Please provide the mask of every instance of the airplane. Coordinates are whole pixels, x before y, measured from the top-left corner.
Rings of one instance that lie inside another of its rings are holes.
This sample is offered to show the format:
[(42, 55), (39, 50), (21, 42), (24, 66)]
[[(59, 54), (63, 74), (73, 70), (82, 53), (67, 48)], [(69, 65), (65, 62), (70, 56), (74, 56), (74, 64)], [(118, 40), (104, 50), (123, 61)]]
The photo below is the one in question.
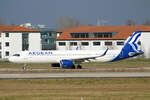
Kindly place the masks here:
[(17, 63), (22, 63), (26, 64), (31, 63), (50, 63), (52, 66), (53, 67), (72, 68), (73, 69), (75, 68), (75, 64), (77, 64), (76, 68), (80, 69), (82, 68), (81, 63), (92, 62), (110, 62), (114, 61), (121, 60), (133, 57), (140, 55), (142, 55), (144, 52), (141, 50), (139, 50), (140, 42), (140, 37), (142, 32), (141, 31), (137, 31), (132, 34), (132, 35), (128, 37), (122, 49), (118, 50), (110, 50), (107, 48), (104, 50), (59, 50), (41, 51), (23, 51), (16, 53), (8, 59), (10, 62)]

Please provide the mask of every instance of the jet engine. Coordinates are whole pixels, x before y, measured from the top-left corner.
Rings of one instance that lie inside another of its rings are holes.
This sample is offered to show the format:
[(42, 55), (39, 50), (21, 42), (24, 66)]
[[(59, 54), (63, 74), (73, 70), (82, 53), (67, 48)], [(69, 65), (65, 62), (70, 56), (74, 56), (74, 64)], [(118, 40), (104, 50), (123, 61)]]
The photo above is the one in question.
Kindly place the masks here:
[(72, 60), (61, 60), (61, 67), (63, 68), (74, 69), (75, 67), (75, 65), (74, 65)]

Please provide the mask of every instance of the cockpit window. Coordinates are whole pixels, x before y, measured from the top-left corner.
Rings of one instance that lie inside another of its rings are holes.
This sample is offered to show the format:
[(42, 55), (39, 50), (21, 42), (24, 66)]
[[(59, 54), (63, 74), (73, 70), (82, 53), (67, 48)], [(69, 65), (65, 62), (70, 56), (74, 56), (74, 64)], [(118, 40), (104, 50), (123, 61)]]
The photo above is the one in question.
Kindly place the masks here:
[(15, 54), (12, 56), (16, 56), (19, 57), (21, 55), (19, 54)]

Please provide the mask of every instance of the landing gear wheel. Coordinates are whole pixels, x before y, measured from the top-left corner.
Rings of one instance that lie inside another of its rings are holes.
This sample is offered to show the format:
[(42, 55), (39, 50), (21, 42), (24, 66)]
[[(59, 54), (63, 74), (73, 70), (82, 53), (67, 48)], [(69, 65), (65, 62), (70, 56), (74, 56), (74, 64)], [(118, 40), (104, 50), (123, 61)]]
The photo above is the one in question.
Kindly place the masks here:
[(82, 69), (82, 66), (81, 65), (77, 65), (77, 69)]
[(24, 64), (23, 70), (27, 70), (27, 64)]
[(74, 66), (73, 64), (72, 69), (75, 69), (75, 65)]

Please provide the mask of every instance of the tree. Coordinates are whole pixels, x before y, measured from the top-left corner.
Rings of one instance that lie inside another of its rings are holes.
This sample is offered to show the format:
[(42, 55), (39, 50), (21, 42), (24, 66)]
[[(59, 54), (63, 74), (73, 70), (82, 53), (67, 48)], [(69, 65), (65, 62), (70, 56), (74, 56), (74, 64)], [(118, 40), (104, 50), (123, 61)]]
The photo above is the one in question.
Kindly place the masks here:
[(126, 21), (126, 25), (132, 26), (130, 25), (135, 25), (135, 22), (133, 20), (129, 19)]
[(66, 29), (78, 26), (80, 25), (80, 22), (77, 20), (69, 16), (59, 16), (56, 22), (56, 29), (59, 30)]
[(145, 20), (143, 25), (150, 25), (150, 20), (148, 19)]
[(5, 25), (5, 21), (0, 17), (0, 25)]

